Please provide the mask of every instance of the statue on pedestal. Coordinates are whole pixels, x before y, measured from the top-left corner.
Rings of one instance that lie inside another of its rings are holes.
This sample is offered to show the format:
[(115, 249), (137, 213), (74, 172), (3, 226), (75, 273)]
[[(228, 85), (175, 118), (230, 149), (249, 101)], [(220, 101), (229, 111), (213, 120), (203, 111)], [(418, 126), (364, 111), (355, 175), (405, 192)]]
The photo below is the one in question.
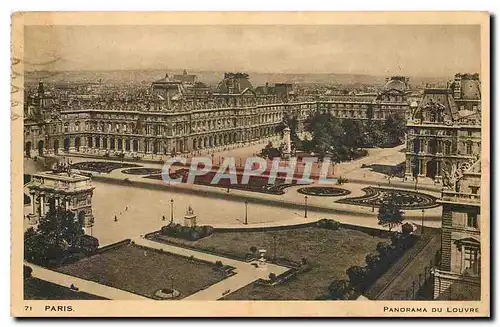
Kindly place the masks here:
[(194, 211), (191, 206), (192, 205), (189, 205), (186, 211), (186, 213), (184, 217), (184, 225), (187, 227), (195, 227), (197, 224), (196, 219), (197, 217)]
[(292, 149), (291, 148), (291, 136), (290, 138), (291, 131), (287, 124), (283, 130), (283, 134), (282, 149), (282, 158), (285, 159), (289, 159), (291, 154)]

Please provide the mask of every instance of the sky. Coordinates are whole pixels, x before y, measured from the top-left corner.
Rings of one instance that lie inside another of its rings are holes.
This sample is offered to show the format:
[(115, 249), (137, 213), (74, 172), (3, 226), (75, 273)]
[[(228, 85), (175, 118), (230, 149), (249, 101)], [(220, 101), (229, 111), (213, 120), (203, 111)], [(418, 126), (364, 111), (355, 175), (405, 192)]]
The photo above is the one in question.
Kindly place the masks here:
[(316, 25), (301, 26), (295, 25), (244, 26), (211, 25), (204, 26), (25, 26), (25, 45), (24, 61), (28, 70), (122, 70), (147, 69), (205, 71), (238, 71), (268, 73), (344, 73), (378, 75), (434, 76), (450, 76), (458, 72), (480, 72), (480, 25), (380, 25), (376, 26)]

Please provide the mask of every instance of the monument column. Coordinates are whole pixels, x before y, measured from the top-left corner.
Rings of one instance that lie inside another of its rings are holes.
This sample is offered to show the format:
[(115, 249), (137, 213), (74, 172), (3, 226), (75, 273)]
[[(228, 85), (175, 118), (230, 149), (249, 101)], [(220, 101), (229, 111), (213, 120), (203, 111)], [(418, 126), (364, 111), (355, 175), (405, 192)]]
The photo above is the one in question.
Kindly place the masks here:
[(37, 196), (35, 192), (33, 192), (32, 194), (31, 192), (32, 213), (36, 215), (37, 211), (36, 210), (36, 206)]
[(45, 209), (45, 196), (44, 194), (40, 194), (40, 202), (39, 200), (40, 206), (40, 217), (43, 217)]
[(289, 159), (290, 158), (291, 150), (290, 127), (286, 126), (283, 132), (284, 132), (284, 136), (283, 140), (284, 144), (283, 155), (281, 156), (285, 159)]

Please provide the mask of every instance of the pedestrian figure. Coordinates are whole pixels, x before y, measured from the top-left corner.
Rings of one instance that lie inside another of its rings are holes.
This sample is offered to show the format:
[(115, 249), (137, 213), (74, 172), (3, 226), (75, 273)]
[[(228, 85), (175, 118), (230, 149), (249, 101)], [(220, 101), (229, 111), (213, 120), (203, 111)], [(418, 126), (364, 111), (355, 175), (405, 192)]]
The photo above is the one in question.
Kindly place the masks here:
[(117, 222), (118, 220), (116, 214), (114, 217), (114, 221)]
[(128, 206), (126, 206), (125, 211), (128, 211)]
[(164, 215), (162, 217), (162, 221), (165, 221), (166, 219)]

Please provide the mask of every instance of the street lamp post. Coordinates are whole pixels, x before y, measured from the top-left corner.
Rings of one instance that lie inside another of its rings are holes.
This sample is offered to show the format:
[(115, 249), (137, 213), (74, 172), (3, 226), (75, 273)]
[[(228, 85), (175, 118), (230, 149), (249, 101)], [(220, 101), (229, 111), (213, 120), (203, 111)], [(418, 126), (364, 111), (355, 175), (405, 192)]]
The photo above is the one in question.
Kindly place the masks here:
[(308, 218), (307, 214), (308, 212), (308, 206), (307, 199), (308, 199), (307, 195), (304, 197), (305, 201), (305, 207), (304, 218)]
[(421, 234), (424, 234), (424, 215), (425, 211), (426, 210), (422, 209), (422, 214), (421, 229)]
[(245, 201), (245, 217), (244, 224), (247, 225), (248, 223), (248, 201)]
[(174, 219), (174, 201), (172, 198), (170, 202), (171, 204), (171, 217), (170, 222), (172, 223)]
[(277, 243), (276, 245), (277, 241), (276, 243), (277, 236), (276, 233), (273, 233), (273, 261), (276, 262), (276, 251)]

